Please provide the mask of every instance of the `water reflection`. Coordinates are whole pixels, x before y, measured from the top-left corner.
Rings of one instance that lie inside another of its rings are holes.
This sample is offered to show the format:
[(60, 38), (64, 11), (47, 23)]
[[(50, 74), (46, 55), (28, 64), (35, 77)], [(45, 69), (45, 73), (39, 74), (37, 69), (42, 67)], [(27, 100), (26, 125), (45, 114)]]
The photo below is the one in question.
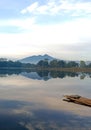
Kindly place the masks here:
[[(91, 108), (89, 108), (85, 106), (81, 106), (77, 104), (67, 103), (62, 100), (62, 96), (65, 94), (76, 94), (91, 98), (91, 82), (90, 78), (85, 78), (90, 76), (86, 73), (58, 72), (50, 71), (52, 72), (46, 71), (40, 71), (34, 72), (36, 71), (30, 72), (32, 71), (27, 70), (27, 72), (24, 70), (1, 70), (0, 73), (1, 75), (0, 80), (0, 130), (53, 130), (73, 130), (73, 126), (75, 130), (89, 130), (91, 127)], [(83, 80), (80, 80), (80, 76)]]
[(76, 129), (82, 129), (86, 130), (90, 128), (91, 121), (91, 117), (87, 117), (81, 118), (83, 117), (79, 116), (66, 112), (62, 111), (58, 111), (47, 109), (33, 109), (35, 105), (34, 103), (28, 102), (19, 101), (11, 100), (0, 100), (0, 130), (11, 130), (9, 129), (18, 130), (52, 130), (62, 130), (60, 129), (69, 130), (73, 130), (73, 126)]
[(91, 78), (91, 73), (77, 72), (71, 72), (57, 71), (52, 71), (44, 70), (46, 71), (41, 71), (35, 70), (37, 71), (26, 69), (27, 70), (22, 69), (24, 70), (20, 69), (4, 69), (0, 70), (0, 77), (5, 77), (9, 75), (16, 74), (17, 75), (21, 75), (31, 79), (44, 80), (46, 81), (53, 78), (62, 78), (60, 79), (67, 77), (65, 76), (74, 77), (78, 77), (79, 75), (80, 79), (85, 79), (83, 78), (87, 77)]

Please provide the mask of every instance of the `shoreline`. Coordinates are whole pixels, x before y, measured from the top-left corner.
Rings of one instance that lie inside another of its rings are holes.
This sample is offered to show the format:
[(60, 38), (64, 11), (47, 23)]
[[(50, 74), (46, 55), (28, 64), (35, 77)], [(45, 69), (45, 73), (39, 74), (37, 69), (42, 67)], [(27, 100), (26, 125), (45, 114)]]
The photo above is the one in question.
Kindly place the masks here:
[(33, 68), (28, 67), (30, 68), (18, 67), (0, 67), (0, 70), (17, 70), (15, 69), (20, 70), (29, 70), (38, 71), (36, 70), (43, 71), (59, 71), (72, 72), (91, 72), (91, 68), (82, 68), (78, 67), (66, 68), (42, 68), (44, 67), (40, 68), (37, 67)]

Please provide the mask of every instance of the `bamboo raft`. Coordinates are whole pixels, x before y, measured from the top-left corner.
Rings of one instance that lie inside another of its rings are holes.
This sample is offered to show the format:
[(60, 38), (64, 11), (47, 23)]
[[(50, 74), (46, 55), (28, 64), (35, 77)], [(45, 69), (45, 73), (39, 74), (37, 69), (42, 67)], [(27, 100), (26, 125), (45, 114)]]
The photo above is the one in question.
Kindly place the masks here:
[(65, 95), (64, 97), (66, 98), (62, 100), (65, 100), (63, 101), (72, 102), (78, 104), (79, 104), (91, 107), (91, 99), (86, 98), (78, 95)]

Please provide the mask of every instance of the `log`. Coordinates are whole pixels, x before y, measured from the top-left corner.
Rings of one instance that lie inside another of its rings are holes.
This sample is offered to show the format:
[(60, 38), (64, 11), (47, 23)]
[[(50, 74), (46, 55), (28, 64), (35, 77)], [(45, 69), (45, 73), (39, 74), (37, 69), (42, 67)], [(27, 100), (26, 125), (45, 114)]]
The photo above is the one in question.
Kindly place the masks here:
[(86, 98), (78, 95), (65, 95), (64, 97), (67, 99), (63, 99), (64, 101), (71, 102), (78, 104), (79, 104), (91, 107), (91, 99)]

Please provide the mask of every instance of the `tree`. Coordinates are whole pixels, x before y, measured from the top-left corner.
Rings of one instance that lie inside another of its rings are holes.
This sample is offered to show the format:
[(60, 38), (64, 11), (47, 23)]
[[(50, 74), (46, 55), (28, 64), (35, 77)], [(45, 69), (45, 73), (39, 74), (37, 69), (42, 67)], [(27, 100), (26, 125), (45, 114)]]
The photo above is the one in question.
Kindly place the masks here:
[(78, 63), (75, 62), (75, 61), (71, 61), (67, 63), (67, 67), (71, 68), (72, 67), (78, 67)]
[(46, 59), (44, 60), (40, 60), (37, 64), (38, 67), (49, 67), (48, 60)]
[(44, 59), (43, 66), (45, 67), (49, 67), (48, 59)]
[(82, 68), (86, 67), (85, 61), (80, 61), (80, 67)]
[(91, 68), (91, 63), (90, 63), (86, 66), (89, 68)]
[(62, 67), (62, 68), (66, 66), (66, 62), (62, 60), (59, 60), (57, 64), (58, 64), (58, 67)]
[(55, 60), (50, 61), (50, 67), (55, 67), (53, 68), (58, 67), (58, 62), (55, 58)]
[(40, 60), (37, 64), (37, 66), (42, 67), (43, 67), (43, 60)]

